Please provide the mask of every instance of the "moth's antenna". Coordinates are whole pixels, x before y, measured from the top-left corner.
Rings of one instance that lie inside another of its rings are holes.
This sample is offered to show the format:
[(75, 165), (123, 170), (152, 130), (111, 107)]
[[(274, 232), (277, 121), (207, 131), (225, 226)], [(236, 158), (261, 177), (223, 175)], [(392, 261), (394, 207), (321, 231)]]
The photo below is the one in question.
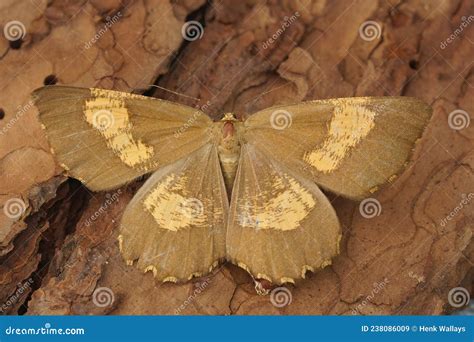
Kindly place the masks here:
[(292, 82), (287, 82), (287, 83), (264, 92), (260, 94), (253, 99), (247, 102), (249, 103), (253, 103), (257, 101), (258, 101), (258, 99), (267, 94), (277, 90), (283, 87), (284, 87), (290, 83)]
[(176, 92), (160, 86), (156, 85), (152, 84), (154, 85), (150, 85), (150, 87), (153, 87), (158, 88), (165, 91), (172, 93), (176, 95), (181, 96), (188, 98), (193, 99), (197, 101), (200, 101), (200, 99), (190, 96), (180, 93)]

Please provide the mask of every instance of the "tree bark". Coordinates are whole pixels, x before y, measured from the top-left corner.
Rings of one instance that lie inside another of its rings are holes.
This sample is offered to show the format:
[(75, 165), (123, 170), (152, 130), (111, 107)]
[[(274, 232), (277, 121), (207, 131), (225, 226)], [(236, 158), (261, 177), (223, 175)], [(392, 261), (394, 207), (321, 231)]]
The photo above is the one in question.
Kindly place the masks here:
[[(131, 1), (8, 1), (0, 7), (0, 24), (19, 21), (25, 28), (22, 40), (0, 37), (0, 71), (3, 80), (0, 101), (0, 204), (0, 278), (0, 313), (14, 314), (443, 314), (457, 309), (448, 299), (451, 289), (462, 286), (472, 294), (474, 269), (474, 151), (474, 126), (467, 121), (474, 111), (473, 37), (472, 1), (277, 1), (218, 1), (190, 0), (173, 2), (169, 0)], [(374, 197), (381, 203), (381, 214), (370, 219), (361, 215), (358, 203), (329, 194), (343, 227), (341, 253), (330, 266), (288, 287), (292, 302), (280, 307), (268, 296), (259, 296), (248, 273), (227, 263), (208, 276), (182, 284), (162, 284), (133, 267), (126, 266), (119, 253), (117, 239), (120, 216), (143, 179), (109, 193), (92, 193), (76, 180), (67, 179), (51, 153), (29, 95), (35, 88), (52, 83), (138, 92), (189, 105), (202, 105), (214, 120), (227, 111), (243, 116), (273, 105), (316, 99), (355, 96), (415, 96), (433, 106), (434, 114), (404, 174)], [(184, 39), (183, 24), (192, 20), (202, 24), (202, 36)], [(200, 100), (177, 95), (166, 90), (150, 88), (151, 83)], [(5, 212), (15, 200), (20, 214)]]

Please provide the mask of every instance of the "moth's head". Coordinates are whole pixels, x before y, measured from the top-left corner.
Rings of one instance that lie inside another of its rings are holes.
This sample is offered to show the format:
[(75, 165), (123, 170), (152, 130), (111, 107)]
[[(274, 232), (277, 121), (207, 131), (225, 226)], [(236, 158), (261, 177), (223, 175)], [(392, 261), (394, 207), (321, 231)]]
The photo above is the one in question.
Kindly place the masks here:
[(220, 130), (220, 141), (219, 143), (221, 147), (229, 151), (233, 151), (238, 149), (239, 143), (239, 134), (241, 123), (236, 117), (233, 113), (225, 113), (222, 119), (218, 122), (218, 126)]
[(223, 118), (220, 120), (225, 122), (227, 121), (234, 122), (238, 121), (234, 114), (232, 113), (225, 113)]

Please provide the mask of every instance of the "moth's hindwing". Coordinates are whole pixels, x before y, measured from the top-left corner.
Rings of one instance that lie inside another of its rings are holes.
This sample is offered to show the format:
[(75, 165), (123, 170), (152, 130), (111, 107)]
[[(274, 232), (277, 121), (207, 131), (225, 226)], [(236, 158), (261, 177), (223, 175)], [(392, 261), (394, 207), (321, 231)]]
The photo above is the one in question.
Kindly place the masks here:
[(239, 165), (232, 195), (227, 232), (227, 259), (250, 272), (256, 278), (263, 278), (277, 284), (294, 281), (305, 276), (306, 271), (320, 269), (330, 264), (332, 258), (338, 254), (341, 235), (339, 222), (335, 212), (329, 201), (313, 182), (300, 176), (276, 161), (268, 157), (249, 144), (242, 147)]
[(108, 190), (119, 186), (141, 175), (173, 162), (191, 153), (209, 141), (207, 131), (213, 122), (205, 114), (193, 108), (157, 99), (117, 91), (59, 86), (48, 86), (36, 90), (33, 95), (43, 125), (52, 149), (59, 161), (72, 177), (79, 179), (91, 190)]
[(119, 238), (121, 252), (128, 264), (136, 263), (139, 269), (152, 272), (158, 280), (175, 282), (188, 280), (194, 276), (204, 275), (217, 265), (220, 260), (225, 258), (225, 224), (228, 214), (228, 201), (223, 179), (218, 160), (217, 149), (214, 145), (209, 144), (185, 158), (154, 173), (140, 189), (126, 208), (121, 223), (121, 232)]
[(400, 173), (410, 156), (415, 142), (421, 135), (431, 115), (431, 108), (419, 100), (406, 97), (367, 97), (365, 98), (346, 98), (306, 102), (293, 105), (269, 108), (252, 115), (245, 123), (246, 131), (244, 139), (269, 156), (311, 179), (331, 191), (353, 199), (360, 199), (368, 196), (385, 183), (393, 179)]

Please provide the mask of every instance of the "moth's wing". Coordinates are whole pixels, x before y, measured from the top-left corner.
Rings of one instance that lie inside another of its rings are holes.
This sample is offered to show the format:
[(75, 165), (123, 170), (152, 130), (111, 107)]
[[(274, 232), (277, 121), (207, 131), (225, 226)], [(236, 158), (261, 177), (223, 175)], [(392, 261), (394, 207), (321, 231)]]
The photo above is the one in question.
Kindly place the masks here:
[(431, 108), (420, 100), (406, 97), (366, 97), (364, 98), (346, 98), (306, 102), (294, 105), (269, 108), (252, 115), (245, 122), (245, 140), (252, 144), (268, 155), (290, 167), (328, 189), (349, 198), (359, 199), (367, 197), (381, 185), (393, 179), (402, 170), (410, 156), (415, 143), (422, 133), (431, 115)]
[(263, 278), (277, 284), (292, 282), (296, 279), (304, 277), (307, 270), (313, 270), (323, 268), (331, 263), (331, 259), (339, 253), (339, 243), (341, 236), (340, 226), (335, 212), (331, 204), (315, 183), (300, 176), (255, 148), (249, 144), (243, 144), (239, 164), (231, 200), (227, 232), (227, 259), (245, 269), (256, 278)]
[(79, 179), (92, 190), (106, 190), (115, 188), (139, 176), (171, 163), (201, 147), (210, 140), (209, 131), (212, 121), (202, 112), (193, 108), (157, 99), (116, 91), (59, 86), (49, 86), (34, 90), (33, 97), (40, 114), (40, 118), (53, 151), (62, 165), (72, 177)]
[(136, 263), (139, 269), (152, 272), (157, 279), (164, 281), (183, 281), (208, 273), (220, 260), (225, 258), (225, 227), (228, 214), (228, 201), (215, 145), (208, 144), (184, 158), (155, 172), (140, 189), (128, 205), (122, 217), (119, 240), (121, 253), (128, 264)]

